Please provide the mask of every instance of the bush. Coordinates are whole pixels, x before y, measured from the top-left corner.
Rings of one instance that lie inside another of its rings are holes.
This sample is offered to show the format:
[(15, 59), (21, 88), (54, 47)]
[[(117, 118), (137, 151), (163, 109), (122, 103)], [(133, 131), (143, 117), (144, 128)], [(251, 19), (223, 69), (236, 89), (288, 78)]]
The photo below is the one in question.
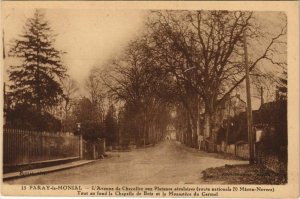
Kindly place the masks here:
[(269, 127), (265, 128), (264, 131), (264, 135), (262, 138), (262, 144), (266, 150), (271, 151), (275, 153), (279, 153), (281, 148), (286, 148), (287, 146), (287, 101), (285, 100), (281, 100), (274, 102), (264, 106), (260, 109), (260, 117), (259, 119), (261, 123), (265, 123), (269, 125)]
[(16, 105), (13, 109), (9, 109), (5, 110), (6, 116), (6, 122), (5, 127), (10, 128), (16, 128), (20, 129), (36, 131), (40, 131), (57, 132), (61, 130), (61, 124), (60, 120), (56, 118), (47, 112), (41, 113), (37, 112), (35, 108), (29, 105), (28, 105), (18, 104), (20, 105)]
[(104, 128), (103, 124), (101, 124), (96, 122), (90, 121), (86, 121), (81, 124), (80, 132), (79, 132), (83, 137), (85, 140), (90, 141), (95, 141), (99, 138), (103, 138), (104, 136)]

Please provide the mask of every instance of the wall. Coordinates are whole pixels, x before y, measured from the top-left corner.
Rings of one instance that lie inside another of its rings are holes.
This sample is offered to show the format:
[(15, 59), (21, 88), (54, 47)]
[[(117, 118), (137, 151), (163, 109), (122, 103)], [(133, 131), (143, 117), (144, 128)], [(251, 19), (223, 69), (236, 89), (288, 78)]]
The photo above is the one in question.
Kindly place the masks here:
[(80, 155), (80, 140), (79, 136), (63, 133), (56, 134), (56, 133), (41, 132), (37, 132), (15, 129), (6, 129), (5, 127), (3, 134), (3, 163), (5, 166), (14, 165), (18, 165), (35, 163), (43, 161), (50, 161), (59, 159), (79, 157)]
[(106, 148), (105, 139), (98, 139), (98, 140), (93, 142), (91, 141), (83, 141), (83, 159), (98, 159), (102, 157), (105, 153)]
[(223, 153), (226, 152), (226, 145), (224, 141), (222, 141), (220, 145), (219, 143), (217, 146), (217, 152)]
[(219, 152), (223, 152), (228, 153), (234, 155), (243, 159), (249, 159), (249, 148), (248, 143), (243, 143), (239, 142), (235, 144), (228, 145), (226, 149), (225, 144), (223, 141), (221, 144), (217, 146), (217, 151)]
[(249, 154), (249, 147), (248, 143), (239, 143), (241, 144), (237, 144), (236, 149), (236, 156), (242, 158), (242, 159), (246, 159), (248, 160), (250, 155)]
[(235, 144), (230, 144), (232, 145), (227, 145), (226, 153), (232, 154), (235, 155)]

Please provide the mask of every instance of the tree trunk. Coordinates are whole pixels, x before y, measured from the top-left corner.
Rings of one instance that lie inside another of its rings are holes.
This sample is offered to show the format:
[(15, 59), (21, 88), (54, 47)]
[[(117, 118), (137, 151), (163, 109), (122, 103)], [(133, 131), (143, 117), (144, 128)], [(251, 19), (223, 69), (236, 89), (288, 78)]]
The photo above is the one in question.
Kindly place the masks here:
[(204, 124), (204, 137), (206, 145), (206, 150), (210, 152), (215, 152), (216, 146), (215, 142), (216, 142), (215, 136), (213, 131), (214, 123), (214, 108), (213, 99), (205, 104)]
[(211, 117), (209, 113), (207, 112), (205, 112), (204, 117), (204, 135), (205, 139), (208, 139), (211, 135)]
[(191, 138), (190, 142), (190, 146), (195, 148), (196, 147), (197, 147), (196, 141), (197, 137), (197, 132), (195, 131), (197, 128), (195, 125), (195, 120), (194, 122), (192, 118), (189, 119), (191, 131), (191, 135), (190, 140)]

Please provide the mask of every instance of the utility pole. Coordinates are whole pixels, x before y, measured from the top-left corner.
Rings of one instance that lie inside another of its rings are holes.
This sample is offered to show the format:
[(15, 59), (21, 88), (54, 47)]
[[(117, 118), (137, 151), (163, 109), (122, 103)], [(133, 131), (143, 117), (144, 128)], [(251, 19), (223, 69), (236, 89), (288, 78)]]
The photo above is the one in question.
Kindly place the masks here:
[(198, 146), (198, 150), (200, 150), (201, 146), (201, 142), (202, 140), (200, 138), (201, 134), (200, 136), (200, 101), (199, 103), (200, 98), (198, 92), (197, 94), (197, 119), (196, 126), (197, 124), (196, 129)]
[(264, 104), (264, 100), (263, 87), (261, 87), (261, 105), (263, 105)]
[(6, 123), (6, 118), (7, 104), (6, 93), (5, 86), (5, 82), (3, 82), (3, 92), (4, 100), (4, 104), (3, 117), (4, 115), (3, 120), (3, 127)]
[(2, 38), (3, 52), (3, 60), (6, 58), (5, 51), (4, 36), (4, 29), (3, 31)]
[[(3, 114), (4, 116), (3, 125), (7, 124), (6, 123), (6, 110), (7, 112), (6, 107), (7, 109), (6, 105), (7, 107), (6, 91), (5, 83), (3, 80), (3, 93), (4, 99), (3, 97), (4, 101), (4, 109)], [(3, 53), (3, 65), (6, 57), (5, 52), (4, 34), (4, 29), (3, 31), (2, 37)]]
[(228, 141), (229, 128), (231, 125), (231, 121), (229, 120), (231, 112), (230, 113), (231, 107), (231, 97), (229, 97), (229, 103), (228, 114), (227, 119), (228, 117), (227, 122), (226, 131), (225, 146), (225, 151), (227, 151)]
[(247, 45), (246, 30), (244, 30), (243, 35), (244, 49), (244, 53), (246, 77), (246, 85), (247, 103), (247, 117), (248, 135), (249, 153), (249, 162), (250, 164), (254, 164), (254, 148), (253, 137), (252, 118), (251, 97), (250, 88), (250, 78), (248, 64), (248, 58)]

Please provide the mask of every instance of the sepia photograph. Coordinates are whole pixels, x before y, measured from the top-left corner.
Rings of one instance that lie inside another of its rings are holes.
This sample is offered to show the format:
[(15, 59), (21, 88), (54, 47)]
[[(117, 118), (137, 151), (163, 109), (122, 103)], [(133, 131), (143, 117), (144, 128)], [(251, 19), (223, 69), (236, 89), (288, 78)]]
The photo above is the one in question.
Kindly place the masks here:
[[(92, 9), (76, 8), (51, 8), (35, 6), (23, 7), (10, 5), (2, 8), (3, 94), (3, 150), (2, 169), (3, 185), (21, 185), (21, 190), (50, 190), (42, 185), (58, 185), (54, 190), (75, 189), (74, 195), (86, 195), (79, 185), (91, 185), (90, 191), (112, 191), (103, 185), (120, 185), (121, 189), (115, 188), (113, 195), (127, 197), (133, 191), (143, 191), (143, 196), (153, 197), (152, 193), (134, 185), (155, 185), (151, 191), (166, 191), (169, 197), (220, 197), (214, 189), (205, 192), (203, 185), (240, 185), (238, 191), (273, 191), (259, 185), (289, 185), (289, 165), (293, 158), (288, 158), (289, 137), (288, 118), (288, 84), (288, 72), (292, 66), (288, 65), (288, 26), (290, 22), (285, 11), (274, 11), (223, 9), (164, 9), (132, 9), (128, 8), (108, 9), (97, 7)], [(196, 185), (200, 195), (181, 194), (176, 191), (186, 191), (189, 185)], [(166, 185), (180, 185), (179, 190), (163, 187)], [(256, 185), (254, 190), (250, 190), (242, 185)], [(166, 195), (155, 195), (160, 198)]]

